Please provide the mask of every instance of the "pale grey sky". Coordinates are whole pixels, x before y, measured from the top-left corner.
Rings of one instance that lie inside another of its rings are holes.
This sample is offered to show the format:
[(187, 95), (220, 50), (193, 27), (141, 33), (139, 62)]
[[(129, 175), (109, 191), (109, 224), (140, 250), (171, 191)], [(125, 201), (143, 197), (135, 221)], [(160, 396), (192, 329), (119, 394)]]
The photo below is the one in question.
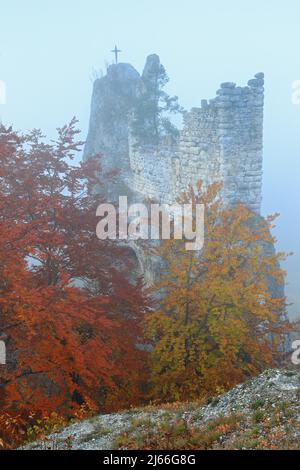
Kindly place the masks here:
[(300, 315), (300, 290), (299, 267), (300, 258), (299, 221), (299, 188), (300, 106), (293, 105), (291, 99), (293, 81), (300, 80), (300, 27), (300, 0), (225, 0), (113, 0), (34, 0), (5, 2), (1, 0), (0, 15), (0, 79), (7, 83), (7, 105), (0, 105), (0, 115), (5, 123), (12, 123), (17, 129), (24, 130), (39, 126), (50, 138), (54, 136), (55, 128), (62, 125), (74, 115), (78, 116), (84, 139), (87, 131), (92, 84), (90, 79), (93, 69), (105, 69), (105, 63), (114, 60), (110, 51), (116, 43), (123, 51), (119, 60), (132, 63), (139, 71), (143, 67), (146, 55), (154, 52), (159, 54), (170, 76), (169, 92), (179, 95), (181, 104), (186, 108), (199, 105), (202, 98), (213, 98), (221, 81), (234, 81), (243, 86), (256, 72), (263, 71), (266, 75), (265, 144), (264, 159), (264, 213), (281, 212), (277, 233), (280, 249), (296, 252), (286, 265), (289, 273), (287, 292), (290, 300), (296, 303), (290, 312)]

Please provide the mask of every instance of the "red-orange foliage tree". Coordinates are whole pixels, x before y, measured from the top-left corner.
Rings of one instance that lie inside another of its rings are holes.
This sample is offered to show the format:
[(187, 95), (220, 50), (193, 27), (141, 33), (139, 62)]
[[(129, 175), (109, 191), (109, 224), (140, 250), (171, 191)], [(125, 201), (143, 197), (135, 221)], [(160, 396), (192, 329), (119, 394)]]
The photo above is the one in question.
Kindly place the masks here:
[(101, 169), (97, 161), (91, 160), (78, 166), (72, 162), (83, 143), (77, 141), (76, 121), (72, 120), (70, 124), (58, 130), (58, 141), (45, 145), (41, 133), (35, 130), (28, 136), (19, 136), (10, 129), (0, 127), (0, 333), (5, 336), (8, 353), (8, 364), (0, 369), (0, 381), (1, 407), (17, 412), (29, 410), (39, 412), (55, 410), (63, 414), (73, 414), (78, 406), (84, 403), (93, 409), (111, 409), (136, 402), (138, 398), (138, 380), (143, 372), (144, 354), (136, 347), (140, 334), (140, 320), (146, 307), (140, 288), (130, 282), (122, 273), (129, 269), (126, 251), (111, 241), (99, 241), (95, 236), (96, 208), (102, 199), (93, 191), (94, 185), (101, 186)]

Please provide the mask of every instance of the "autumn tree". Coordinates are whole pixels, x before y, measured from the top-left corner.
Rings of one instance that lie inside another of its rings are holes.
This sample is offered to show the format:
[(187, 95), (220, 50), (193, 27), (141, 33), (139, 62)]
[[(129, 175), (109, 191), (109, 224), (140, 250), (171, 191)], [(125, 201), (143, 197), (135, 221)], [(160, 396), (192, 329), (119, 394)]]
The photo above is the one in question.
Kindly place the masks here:
[(178, 130), (170, 120), (170, 115), (184, 112), (178, 101), (178, 97), (169, 95), (164, 89), (169, 81), (169, 79), (164, 66), (160, 63), (158, 55), (153, 55), (148, 58), (142, 78), (142, 85), (138, 91), (137, 96), (133, 103), (131, 128), (132, 134), (137, 144), (158, 144), (160, 138), (167, 135), (176, 138), (179, 134)]
[(100, 196), (92, 189), (101, 184), (103, 177), (113, 179), (113, 175), (103, 175), (100, 164), (93, 160), (80, 165), (74, 163), (74, 158), (83, 145), (77, 138), (76, 120), (58, 130), (58, 140), (48, 145), (39, 131), (22, 136), (2, 126), (0, 130), (0, 262), (0, 332), (5, 335), (8, 352), (8, 366), (0, 366), (1, 390), (4, 409), (15, 410), (46, 411), (57, 410), (63, 414), (72, 414), (82, 403), (93, 409), (112, 409), (135, 403), (140, 399), (138, 383), (144, 368), (144, 353), (136, 348), (141, 334), (140, 322), (146, 306), (139, 286), (132, 283), (123, 273), (132, 269), (126, 252), (114, 242), (97, 240), (95, 232), (97, 205), (102, 202)]
[(156, 310), (146, 318), (147, 337), (152, 343), (151, 361), (154, 395), (162, 399), (187, 399), (203, 397), (220, 392), (273, 364), (276, 359), (286, 326), (285, 321), (285, 298), (273, 296), (269, 288), (270, 280), (278, 284), (284, 284), (284, 273), (279, 264), (285, 255), (265, 249), (266, 245), (273, 244), (274, 239), (270, 231), (275, 217), (260, 218), (240, 203), (234, 207), (224, 207), (219, 198), (220, 185), (213, 184), (204, 192), (200, 183), (196, 192), (192, 190), (182, 196), (181, 201), (205, 204), (205, 241), (202, 251), (185, 251), (185, 240), (169, 240), (163, 242), (159, 252), (165, 263), (160, 282), (154, 287), (163, 293), (161, 303)]

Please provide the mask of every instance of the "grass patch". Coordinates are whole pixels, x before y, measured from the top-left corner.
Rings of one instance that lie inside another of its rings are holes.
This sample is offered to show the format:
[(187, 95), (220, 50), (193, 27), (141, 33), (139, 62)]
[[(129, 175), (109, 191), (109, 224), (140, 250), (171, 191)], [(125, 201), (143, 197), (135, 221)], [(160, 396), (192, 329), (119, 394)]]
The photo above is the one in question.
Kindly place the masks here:
[(264, 412), (261, 410), (256, 410), (253, 414), (252, 419), (254, 423), (261, 423), (259, 422), (263, 421), (264, 417)]
[(216, 448), (220, 445), (221, 440), (234, 431), (238, 429), (240, 425), (241, 417), (237, 415), (233, 415), (228, 417), (221, 416), (215, 420), (200, 428), (190, 425), (184, 420), (178, 420), (173, 423), (164, 422), (159, 424), (155, 427), (152, 426), (142, 430), (137, 436), (129, 430), (116, 438), (113, 444), (114, 449), (139, 450), (159, 449), (162, 450), (180, 450), (197, 449), (208, 450)]
[(264, 400), (258, 399), (260, 400), (257, 400), (251, 404), (250, 408), (255, 411), (258, 410), (263, 407), (265, 403)]

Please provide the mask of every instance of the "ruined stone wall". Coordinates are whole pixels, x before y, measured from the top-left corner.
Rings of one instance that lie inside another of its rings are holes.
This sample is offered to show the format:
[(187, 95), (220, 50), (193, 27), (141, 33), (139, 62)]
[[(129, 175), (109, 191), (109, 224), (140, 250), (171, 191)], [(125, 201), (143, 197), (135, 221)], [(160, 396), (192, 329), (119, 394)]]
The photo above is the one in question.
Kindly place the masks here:
[[(120, 196), (128, 195), (130, 203), (149, 198), (159, 202), (172, 204), (183, 191), (201, 179), (205, 185), (218, 181), (223, 182), (223, 198), (225, 203), (243, 202), (258, 214), (257, 220), (261, 221), (260, 213), (262, 194), (264, 76), (261, 72), (244, 87), (239, 87), (232, 83), (222, 83), (216, 97), (210, 101), (202, 100), (201, 107), (193, 109), (184, 115), (184, 125), (177, 142), (164, 140), (159, 146), (138, 146), (131, 137), (130, 127), (132, 103), (143, 87), (143, 77), (148, 74), (152, 63), (160, 59), (156, 56), (150, 55), (147, 59), (142, 77), (130, 64), (115, 64), (110, 66), (105, 76), (95, 81), (91, 106), (90, 126), (84, 153), (84, 160), (99, 153), (103, 155), (102, 162), (104, 170), (119, 169), (118, 176), (114, 184), (109, 178), (102, 189), (108, 202), (116, 202)], [(152, 256), (147, 256), (138, 245), (132, 242), (131, 248), (148, 285), (152, 284), (158, 278), (160, 270), (160, 261)], [(284, 297), (284, 286), (274, 284), (270, 278), (270, 290), (275, 297)], [(263, 246), (266, 253), (274, 253), (275, 247), (271, 244)]]
[(181, 133), (179, 143), (170, 145), (137, 147), (134, 142), (130, 147), (130, 165), (132, 173), (128, 184), (135, 191), (141, 195), (155, 199), (161, 202), (170, 203), (174, 202), (180, 193), (186, 190), (189, 184), (194, 184), (200, 179), (207, 185), (216, 181), (222, 181), (224, 185), (223, 196), (226, 202), (234, 203), (240, 201), (246, 204), (256, 212), (260, 212), (262, 192), (263, 117), (264, 95), (264, 83), (263, 74), (258, 74), (244, 88), (238, 87), (233, 83), (223, 83), (215, 99), (209, 101), (203, 100), (200, 108), (194, 108), (184, 117), (184, 127)]

